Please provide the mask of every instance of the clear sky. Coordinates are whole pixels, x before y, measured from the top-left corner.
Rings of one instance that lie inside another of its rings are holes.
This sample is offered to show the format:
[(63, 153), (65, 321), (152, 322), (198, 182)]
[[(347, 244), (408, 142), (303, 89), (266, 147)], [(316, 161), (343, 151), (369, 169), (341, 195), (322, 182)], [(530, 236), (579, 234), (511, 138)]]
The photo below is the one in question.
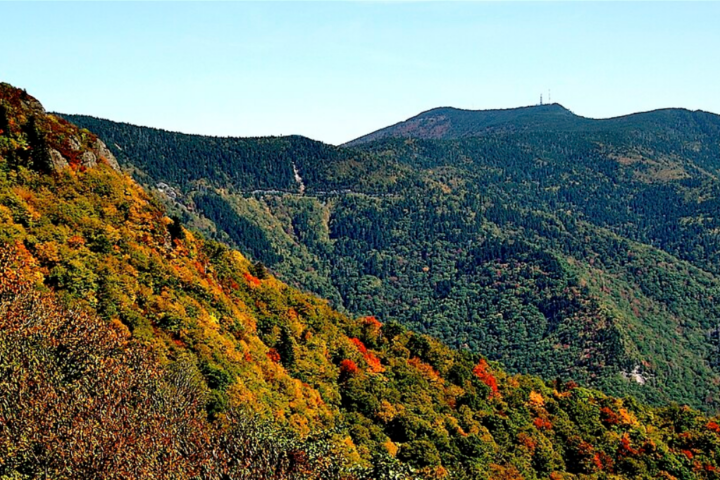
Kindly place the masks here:
[(299, 134), (331, 143), (341, 143), (440, 105), (474, 109), (513, 107), (538, 103), (541, 92), (580, 115), (600, 118), (666, 107), (681, 107), (720, 112), (720, 2), (650, 2), (472, 2), (212, 3), (0, 2), (0, 80), (23, 88), (41, 100), (48, 110), (89, 115), (191, 133), (241, 136)]

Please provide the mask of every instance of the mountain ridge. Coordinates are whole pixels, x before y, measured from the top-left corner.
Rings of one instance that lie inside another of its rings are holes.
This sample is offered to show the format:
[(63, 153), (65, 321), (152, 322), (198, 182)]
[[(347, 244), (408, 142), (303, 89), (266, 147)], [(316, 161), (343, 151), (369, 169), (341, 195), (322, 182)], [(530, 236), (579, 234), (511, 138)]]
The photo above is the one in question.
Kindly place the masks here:
[[(244, 140), (253, 154), (253, 165), (285, 166), (286, 177), (261, 170), (269, 189), (239, 188), (222, 173), (231, 165), (217, 162), (213, 178), (206, 176), (195, 152), (212, 146), (215, 140), (196, 137), (192, 149), (179, 148), (171, 136), (157, 135), (141, 149), (132, 147), (147, 131), (80, 117), (68, 117), (126, 149), (116, 153), (125, 165), (151, 173), (147, 184), (153, 189), (160, 181), (180, 190), (183, 198), (160, 197), (189, 225), (241, 248), (292, 284), (327, 298), (344, 311), (376, 316), (382, 321), (396, 319), (420, 332), (431, 333), (454, 346), (488, 354), (491, 359), (503, 362), (511, 371), (564, 376), (620, 394), (631, 394), (658, 404), (674, 399), (714, 411), (720, 392), (713, 393), (718, 372), (713, 359), (716, 310), (707, 300), (718, 295), (715, 201), (718, 145), (692, 123), (682, 121), (688, 114), (671, 110), (650, 116), (662, 124), (657, 128), (646, 118), (628, 120), (643, 127), (640, 132), (622, 125), (608, 130), (586, 129), (571, 133), (494, 130), (482, 136), (453, 139), (383, 139), (352, 148), (334, 147), (312, 141), (294, 142), (291, 156), (277, 156), (286, 139)], [(307, 187), (301, 195), (291, 168), (294, 161)], [(674, 375), (667, 362), (678, 364), (688, 374)], [(646, 381), (641, 386), (631, 375), (635, 368)], [(681, 378), (703, 377), (692, 388)], [(686, 332), (676, 339), (667, 324)], [(665, 294), (661, 285), (673, 285), (674, 294)], [(278, 183), (283, 177), (295, 191)], [(683, 291), (694, 292), (689, 299), (681, 298)], [(564, 117), (572, 114), (551, 106)], [(654, 348), (644, 338), (653, 338)]]
[[(549, 379), (508, 373), (479, 353), (452, 349), (433, 338), (371, 316), (350, 317), (330, 308), (326, 301), (291, 288), (274, 277), (262, 263), (249, 261), (242, 253), (185, 229), (180, 218), (169, 218), (159, 200), (106, 162), (77, 163), (95, 144), (92, 134), (57, 118), (29, 111), (14, 91), (0, 85), (0, 350), (0, 477), (25, 479), (48, 475), (60, 478), (276, 479), (411, 480), (512, 480), (620, 478), (716, 479), (720, 468), (720, 427), (717, 420), (685, 406), (648, 407), (630, 396), (612, 397), (563, 378)], [(506, 347), (500, 340), (524, 328), (532, 346), (546, 323), (558, 335), (544, 337), (547, 349), (568, 356), (577, 352), (576, 325), (589, 339), (583, 360), (595, 361), (594, 349), (614, 339), (601, 330), (581, 330), (602, 321), (613, 306), (625, 316), (651, 308), (668, 309), (680, 317), (674, 335), (683, 342), (705, 334), (681, 307), (708, 294), (698, 282), (713, 280), (709, 274), (693, 280), (668, 253), (655, 257), (614, 234), (598, 237), (595, 228), (566, 214), (512, 210), (509, 202), (494, 206), (448, 179), (449, 170), (427, 170), (425, 183), (406, 182), (391, 196), (346, 195), (324, 203), (302, 195), (223, 196), (222, 189), (211, 190), (226, 211), (250, 221), (271, 213), (276, 223), (260, 232), (293, 231), (310, 252), (330, 248), (324, 236), (334, 232), (338, 256), (333, 268), (342, 276), (363, 272), (359, 302), (390, 297), (376, 286), (411, 284), (401, 295), (411, 307), (419, 296), (447, 311), (477, 296), (476, 286), (496, 312), (480, 316), (503, 335), (474, 338), (480, 346)], [(618, 303), (598, 312), (573, 308), (593, 300), (590, 294), (607, 290)], [(567, 253), (532, 240), (546, 232), (560, 244), (580, 237)], [(47, 151), (75, 151), (68, 163), (48, 170)], [(628, 366), (626, 375), (652, 383), (648, 362)], [(633, 290), (622, 278), (637, 269), (650, 280)], [(685, 370), (668, 351), (671, 373), (681, 379)], [(401, 227), (411, 219), (416, 220), (410, 244)], [(150, 157), (168, 145), (148, 141)], [(355, 165), (340, 154), (333, 169)], [(252, 411), (272, 424), (254, 426)], [(259, 249), (276, 250), (275, 236)], [(630, 332), (641, 337), (654, 332), (648, 328)], [(257, 152), (271, 156), (280, 144)], [(652, 295), (659, 288), (669, 301)], [(354, 242), (363, 243), (354, 258)], [(166, 158), (179, 164), (189, 158)], [(344, 201), (348, 208), (329, 209)], [(430, 326), (428, 314), (419, 325)], [(394, 173), (412, 173), (397, 166)], [(370, 154), (360, 158), (381, 162)]]
[(583, 128), (605, 128), (609, 126), (627, 124), (638, 124), (661, 115), (675, 114), (690, 115), (696, 117), (702, 115), (714, 117), (716, 121), (719, 116), (710, 112), (680, 108), (663, 108), (600, 119), (580, 116), (558, 103), (501, 109), (474, 110), (451, 107), (437, 107), (420, 113), (408, 119), (380, 129), (344, 143), (343, 146), (356, 146), (390, 137), (428, 139), (454, 139), (480, 135), (502, 128), (536, 131), (550, 130), (563, 131), (573, 131)]

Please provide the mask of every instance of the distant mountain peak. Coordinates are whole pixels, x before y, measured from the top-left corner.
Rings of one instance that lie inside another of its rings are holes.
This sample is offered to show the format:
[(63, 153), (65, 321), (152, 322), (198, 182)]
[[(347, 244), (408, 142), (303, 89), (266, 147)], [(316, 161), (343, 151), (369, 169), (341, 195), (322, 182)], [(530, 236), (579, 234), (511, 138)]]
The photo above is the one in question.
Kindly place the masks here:
[(490, 115), (490, 114), (509, 113), (521, 113), (533, 111), (534, 112), (552, 113), (559, 112), (565, 112), (574, 115), (570, 110), (558, 103), (554, 103), (550, 104), (533, 105), (518, 107), (514, 107), (499, 109), (467, 109), (448, 106), (437, 107), (420, 113), (416, 117), (422, 116), (427, 114), (448, 113), (472, 113)]
[(586, 119), (576, 115), (559, 103), (547, 104), (504, 109), (474, 110), (463, 109), (447, 106), (434, 108), (421, 113), (405, 121), (379, 130), (349, 142), (345, 145), (351, 146), (389, 137), (435, 139), (457, 138), (480, 135), (488, 131), (500, 129), (507, 130), (535, 128), (546, 126), (555, 128), (560, 124), (581, 122)]

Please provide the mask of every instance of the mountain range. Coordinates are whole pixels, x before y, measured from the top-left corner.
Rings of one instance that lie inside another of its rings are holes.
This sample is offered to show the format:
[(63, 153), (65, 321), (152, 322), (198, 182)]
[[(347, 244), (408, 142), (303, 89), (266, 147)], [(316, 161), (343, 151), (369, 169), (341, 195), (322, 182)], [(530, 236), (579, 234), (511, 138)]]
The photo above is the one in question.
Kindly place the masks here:
[[(689, 125), (646, 122), (609, 130), (505, 129), (457, 139), (387, 138), (339, 148), (300, 137), (235, 139), (186, 135), (79, 116), (49, 114), (25, 91), (0, 83), (0, 478), (430, 479), (716, 478), (720, 467), (720, 427), (716, 416), (717, 350), (713, 157), (718, 138), (689, 113)], [(682, 169), (685, 175), (667, 175), (665, 169)]]
[(708, 112), (698, 111), (692, 112), (685, 109), (665, 109), (600, 120), (578, 116), (559, 104), (556, 103), (516, 108), (493, 110), (468, 110), (446, 107), (431, 109), (407, 120), (360, 137), (345, 144), (347, 146), (355, 146), (387, 138), (448, 139), (475, 137), (501, 132), (556, 132), (560, 131), (567, 132), (610, 131), (675, 127), (680, 130), (701, 128), (707, 135), (718, 135), (716, 115)]
[(233, 139), (183, 135), (75, 115), (65, 117), (99, 134), (139, 182), (159, 190), (169, 209), (194, 228), (244, 250), (294, 286), (322, 295), (343, 311), (398, 321), (414, 330), (432, 334), (457, 348), (485, 354), (513, 371), (582, 382), (618, 395), (630, 394), (656, 404), (678, 401), (714, 412), (718, 396), (718, 272), (719, 116), (708, 113), (669, 109), (604, 120), (583, 119), (558, 104), (493, 111), (469, 111), (446, 108), (432, 110), (337, 148), (301, 137)]

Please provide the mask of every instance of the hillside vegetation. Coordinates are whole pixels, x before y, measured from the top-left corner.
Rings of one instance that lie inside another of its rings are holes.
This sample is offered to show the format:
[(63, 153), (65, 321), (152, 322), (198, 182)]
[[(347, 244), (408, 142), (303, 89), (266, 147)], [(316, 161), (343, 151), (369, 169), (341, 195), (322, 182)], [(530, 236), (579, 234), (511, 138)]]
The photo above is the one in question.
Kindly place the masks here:
[[(44, 162), (56, 151), (82, 158), (95, 136), (43, 111), (41, 105), (25, 93), (2, 83), (0, 90), (0, 228), (3, 253), (0, 297), (0, 477), (109, 478), (376, 478), (532, 479), (537, 478), (716, 478), (720, 457), (720, 428), (715, 421), (686, 406), (647, 407), (630, 397), (617, 398), (561, 380), (547, 381), (532, 376), (507, 374), (500, 365), (472, 352), (452, 349), (432, 338), (368, 315), (353, 319), (332, 309), (326, 302), (281, 283), (260, 263), (251, 263), (236, 251), (186, 230), (132, 180), (113, 169), (111, 159), (100, 156), (95, 164)], [(544, 263), (518, 270), (546, 278), (543, 271), (576, 267), (554, 264), (551, 256)], [(349, 196), (342, 201), (408, 201), (401, 197)], [(433, 220), (444, 211), (437, 208), (417, 210)], [(472, 207), (472, 196), (460, 205)]]
[[(293, 285), (320, 294), (338, 308), (356, 315), (375, 315), (381, 322), (395, 320), (417, 332), (429, 333), (455, 347), (501, 362), (509, 371), (574, 381), (619, 395), (630, 394), (657, 405), (677, 400), (714, 413), (720, 400), (718, 274), (720, 246), (718, 217), (719, 117), (703, 112), (664, 110), (606, 120), (584, 119), (557, 105), (475, 113), (447, 108), (432, 110), (372, 138), (352, 142), (357, 148), (334, 147), (299, 138), (223, 140), (255, 145), (255, 166), (276, 161), (299, 176), (294, 190), (268, 176), (262, 191), (204, 177), (201, 168), (182, 170), (183, 181), (174, 182), (179, 166), (204, 161), (182, 150), (171, 134), (88, 117), (66, 116), (98, 133), (138, 179), (153, 189), (162, 181), (175, 189), (172, 196), (161, 194), (172, 212), (211, 237), (233, 244)], [(186, 135), (198, 153), (218, 139)], [(295, 154), (278, 159), (273, 153), (291, 143)], [(430, 134), (424, 124), (449, 125), (441, 134)], [(138, 147), (138, 138), (152, 139)]]

